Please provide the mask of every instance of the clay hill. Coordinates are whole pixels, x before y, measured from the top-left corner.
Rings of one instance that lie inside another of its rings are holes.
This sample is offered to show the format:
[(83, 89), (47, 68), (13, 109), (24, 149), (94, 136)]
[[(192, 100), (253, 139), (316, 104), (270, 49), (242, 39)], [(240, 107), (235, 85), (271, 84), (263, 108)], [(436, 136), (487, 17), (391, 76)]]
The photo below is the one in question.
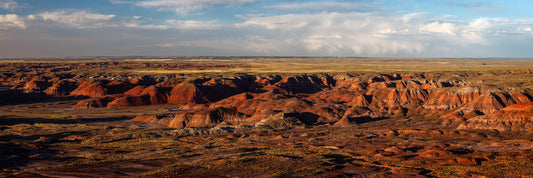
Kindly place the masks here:
[[(67, 76), (22, 78), (5, 77), (1, 80), (17, 83), (10, 89), (22, 97), (38, 96), (86, 98), (78, 102), (73, 108), (85, 108), (106, 107), (113, 108), (169, 104), (175, 105), (180, 110), (170, 115), (141, 115), (134, 120), (164, 124), (170, 127), (184, 128), (193, 127), (212, 127), (221, 124), (253, 126), (281, 113), (294, 113), (291, 117), (306, 125), (333, 124), (339, 126), (357, 124), (370, 121), (391, 118), (416, 118), (433, 119), (445, 125), (451, 125), (461, 129), (478, 129), (521, 130), (533, 128), (531, 117), (533, 109), (533, 90), (526, 88), (509, 90), (486, 87), (470, 81), (449, 79), (433, 74), (382, 74), (368, 75), (352, 74), (332, 75), (324, 74), (281, 76), (277, 75), (244, 75), (235, 77), (193, 78), (182, 77), (154, 78), (144, 77), (112, 79), (78, 79)], [(501, 75), (513, 75), (505, 72)]]

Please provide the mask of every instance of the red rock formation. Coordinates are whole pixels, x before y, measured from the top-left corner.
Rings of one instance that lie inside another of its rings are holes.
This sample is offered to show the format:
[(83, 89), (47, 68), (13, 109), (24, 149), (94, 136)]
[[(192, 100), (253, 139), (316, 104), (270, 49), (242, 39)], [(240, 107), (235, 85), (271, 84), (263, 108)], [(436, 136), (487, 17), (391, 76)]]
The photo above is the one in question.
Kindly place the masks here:
[(74, 83), (66, 80), (59, 80), (52, 84), (53, 85), (43, 91), (47, 94), (53, 96), (62, 96), (69, 95), (70, 93), (75, 87)]
[(533, 102), (529, 102), (531, 103), (526, 103), (511, 105), (503, 109), (484, 116), (473, 117), (469, 119), (464, 123), (459, 126), (458, 129), (495, 129), (500, 131), (517, 130), (524, 130), (533, 128)]
[(108, 94), (121, 94), (133, 88), (134, 86), (134, 85), (124, 81), (119, 80), (115, 80), (110, 82), (105, 86), (107, 88), (108, 92)]
[(512, 99), (517, 103), (525, 103), (532, 102), (533, 100), (531, 96), (525, 92), (516, 92), (511, 95)]
[(145, 87), (141, 85), (137, 86), (136, 86), (129, 90), (123, 93), (125, 95), (134, 96), (138, 96), (142, 94), (144, 89), (145, 89)]
[(370, 104), (372, 100), (372, 96), (369, 96), (365, 94), (361, 94), (353, 99), (349, 104), (352, 106), (361, 107), (368, 107)]
[(503, 98), (493, 93), (485, 93), (476, 99), (468, 103), (464, 106), (462, 108), (471, 110), (475, 110), (480, 111), (485, 114), (488, 114), (501, 109), (511, 102), (507, 98)]
[(188, 112), (176, 114), (172, 119), (168, 120), (168, 126), (177, 128), (196, 127), (211, 127), (215, 126), (224, 121), (228, 122), (234, 125), (244, 125), (245, 123), (244, 116), (236, 111), (220, 107), (216, 107), (218, 108), (213, 108), (201, 110), (188, 111)]
[(77, 88), (70, 93), (71, 96), (81, 96), (98, 97), (102, 97), (106, 95), (107, 93), (107, 89), (103, 87), (102, 83), (101, 82), (93, 81), (83, 81)]
[(449, 110), (470, 102), (474, 100), (479, 98), (481, 94), (478, 88), (466, 87), (460, 89), (454, 93), (448, 92), (433, 92), (429, 98), (428, 101), (423, 104), (423, 107), (427, 109), (438, 110)]
[(79, 102), (73, 107), (75, 108), (95, 108), (106, 107), (110, 100), (109, 98), (88, 98), (90, 99), (86, 99)]
[(107, 107), (112, 108), (126, 107), (135, 106), (141, 106), (150, 105), (150, 96), (148, 95), (143, 95), (139, 96), (127, 96), (118, 98), (107, 104)]
[(413, 107), (420, 106), (420, 104), (427, 100), (429, 95), (427, 91), (428, 90), (412, 88), (414, 89), (380, 89), (372, 91), (367, 92), (367, 95), (373, 95), (372, 101), (372, 105), (382, 108), (386, 108), (396, 106), (407, 108)]
[(307, 76), (303, 75), (305, 76), (299, 76), (289, 77), (285, 78), (276, 84), (277, 87), (281, 88), (293, 93), (315, 93), (329, 87), (325, 84), (324, 84), (322, 80), (314, 76)]
[(352, 101), (359, 95), (361, 95), (361, 93), (357, 91), (355, 91), (344, 89), (335, 89), (333, 90), (326, 90), (319, 92), (316, 93), (308, 97), (309, 100), (315, 102), (338, 103), (348, 103)]
[(202, 83), (202, 84), (198, 85), (199, 88), (205, 96), (209, 101), (218, 101), (231, 96), (237, 94), (244, 92), (251, 91), (255, 90), (257, 86), (253, 84), (253, 78), (249, 77), (236, 77), (234, 78), (222, 78), (212, 79)]
[(154, 86), (150, 86), (146, 88), (145, 88), (140, 95), (147, 95), (150, 97), (149, 100), (152, 105), (166, 104), (167, 102), (167, 96), (158, 88)]
[(48, 88), (48, 84), (44, 79), (38, 78), (33, 78), (33, 79), (25, 84), (23, 88), (22, 88), (24, 93), (39, 93), (46, 89), (47, 86)]
[(207, 99), (203, 94), (194, 84), (188, 83), (182, 83), (178, 84), (173, 87), (168, 100), (168, 103), (173, 104), (199, 104), (206, 103)]
[(356, 125), (357, 123), (353, 121), (352, 122), (349, 118), (345, 117), (334, 123), (334, 125), (339, 126), (347, 126)]

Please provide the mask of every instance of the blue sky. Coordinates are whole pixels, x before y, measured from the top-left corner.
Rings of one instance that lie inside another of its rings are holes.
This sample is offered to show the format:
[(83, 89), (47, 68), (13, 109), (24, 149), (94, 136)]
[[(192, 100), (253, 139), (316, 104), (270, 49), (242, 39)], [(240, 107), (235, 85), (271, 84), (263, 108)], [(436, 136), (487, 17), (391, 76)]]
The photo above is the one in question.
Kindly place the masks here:
[(170, 55), (187, 56), (224, 55), (241, 56), (331, 56), (394, 57), (429, 57), (433, 58), (448, 57), (458, 58), (513, 57), (533, 57), (533, 10), (533, 0), (500, 1), (462, 0), (276, 0), (45, 0), (0, 0), (0, 58), (78, 56), (122, 56), (139, 55), (162, 56)]

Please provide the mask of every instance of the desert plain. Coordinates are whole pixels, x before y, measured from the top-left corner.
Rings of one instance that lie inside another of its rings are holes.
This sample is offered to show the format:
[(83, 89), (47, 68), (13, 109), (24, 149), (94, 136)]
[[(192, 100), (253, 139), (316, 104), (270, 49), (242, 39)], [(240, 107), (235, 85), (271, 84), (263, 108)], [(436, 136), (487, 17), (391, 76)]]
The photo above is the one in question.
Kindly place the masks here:
[(459, 59), (304, 57), (182, 57), (166, 56), (158, 57), (128, 56), (124, 57), (92, 57), (29, 59), (5, 59), (0, 61), (0, 176), (5, 177), (350, 177), (529, 177), (533, 175), (533, 59)]

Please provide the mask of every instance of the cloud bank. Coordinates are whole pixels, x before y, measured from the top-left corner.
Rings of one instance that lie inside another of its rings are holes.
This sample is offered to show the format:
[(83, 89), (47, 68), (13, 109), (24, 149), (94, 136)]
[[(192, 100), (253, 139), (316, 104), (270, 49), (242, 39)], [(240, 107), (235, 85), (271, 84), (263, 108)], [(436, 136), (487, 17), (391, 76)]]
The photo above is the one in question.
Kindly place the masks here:
[[(440, 14), (436, 16), (427, 11), (405, 10), (393, 10), (395, 6), (379, 4), (382, 1), (356, 1), (334, 0), (321, 1), (249, 0), (135, 0), (127, 1), (113, 0), (107, 3), (115, 6), (133, 10), (110, 11), (95, 9), (80, 8), (50, 9), (23, 14), (16, 14), (23, 9), (32, 9), (31, 5), (22, 9), (15, 0), (0, 0), (0, 8), (11, 12), (7, 14), (0, 14), (0, 54), (10, 54), (10, 51), (22, 49), (31, 46), (33, 50), (26, 50), (11, 56), (27, 55), (32, 56), (43, 55), (60, 56), (64, 54), (73, 55), (100, 55), (257, 55), (280, 56), (355, 56), (388, 57), (533, 57), (529, 46), (533, 46), (533, 18), (469, 16), (471, 18), (458, 18), (459, 14)], [(473, 8), (493, 8), (496, 4), (485, 1), (441, 1), (437, 2), (419, 1), (408, 1), (413, 3), (430, 4), (464, 9), (463, 13), (470, 13)], [(235, 9), (245, 6), (250, 9)]]

